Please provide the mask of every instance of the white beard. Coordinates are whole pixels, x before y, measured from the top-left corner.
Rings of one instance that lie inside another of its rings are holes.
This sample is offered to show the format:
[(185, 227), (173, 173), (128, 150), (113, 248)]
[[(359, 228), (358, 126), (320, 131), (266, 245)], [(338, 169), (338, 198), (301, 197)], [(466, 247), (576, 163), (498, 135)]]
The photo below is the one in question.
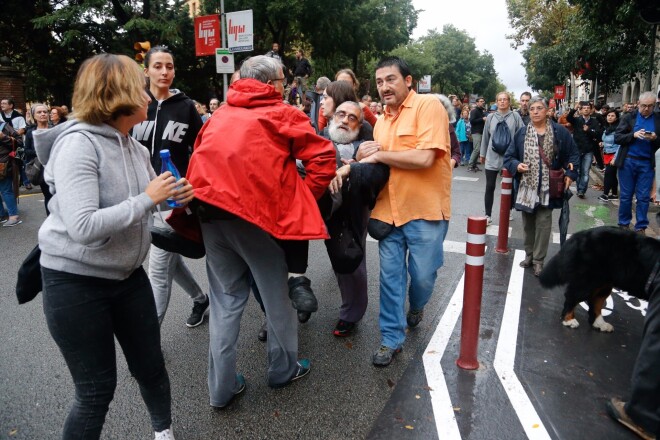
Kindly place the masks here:
[(350, 128), (346, 130), (340, 129), (338, 124), (334, 121), (334, 117), (330, 122), (328, 130), (329, 136), (332, 141), (338, 144), (349, 144), (356, 140), (359, 133), (359, 129), (351, 130)]

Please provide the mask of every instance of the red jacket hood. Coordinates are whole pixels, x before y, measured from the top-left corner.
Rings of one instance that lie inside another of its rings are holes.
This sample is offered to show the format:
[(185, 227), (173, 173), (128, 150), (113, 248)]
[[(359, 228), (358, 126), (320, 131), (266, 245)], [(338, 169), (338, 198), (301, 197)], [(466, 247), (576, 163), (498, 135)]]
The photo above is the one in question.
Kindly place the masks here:
[(227, 104), (238, 107), (249, 108), (268, 106), (283, 102), (283, 96), (271, 85), (263, 83), (257, 80), (248, 78), (249, 79), (241, 79), (233, 83), (228, 90), (227, 99)]

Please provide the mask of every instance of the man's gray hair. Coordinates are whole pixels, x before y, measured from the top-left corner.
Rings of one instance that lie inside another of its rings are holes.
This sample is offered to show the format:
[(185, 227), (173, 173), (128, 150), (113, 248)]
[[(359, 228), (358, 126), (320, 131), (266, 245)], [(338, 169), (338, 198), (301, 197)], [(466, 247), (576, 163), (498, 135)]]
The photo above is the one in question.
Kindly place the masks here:
[(282, 63), (276, 59), (262, 55), (258, 55), (246, 59), (242, 64), (240, 70), (240, 78), (250, 78), (255, 79), (263, 83), (267, 83), (272, 80), (279, 79), (280, 71), (283, 67)]
[(331, 82), (331, 81), (328, 77), (324, 76), (318, 78), (316, 82), (316, 86), (317, 90), (322, 91), (326, 89)]
[(538, 103), (542, 104), (545, 109), (548, 109), (548, 105), (547, 100), (543, 97), (539, 95), (537, 95), (532, 97), (528, 103), (528, 107), (531, 108), (532, 105)]
[(359, 116), (359, 122), (362, 123), (364, 119), (364, 115), (360, 105), (357, 102), (353, 101), (346, 101), (341, 104), (340, 104), (335, 111), (340, 107), (346, 104), (346, 105), (350, 105), (354, 107), (358, 110)]
[(449, 123), (453, 123), (456, 122), (456, 117), (454, 108), (450, 100), (446, 95), (442, 94), (435, 94), (435, 95), (443, 105), (448, 113)]
[(650, 91), (647, 91), (640, 94), (639, 99), (639, 101), (650, 99), (656, 100), (656, 95), (654, 92)]

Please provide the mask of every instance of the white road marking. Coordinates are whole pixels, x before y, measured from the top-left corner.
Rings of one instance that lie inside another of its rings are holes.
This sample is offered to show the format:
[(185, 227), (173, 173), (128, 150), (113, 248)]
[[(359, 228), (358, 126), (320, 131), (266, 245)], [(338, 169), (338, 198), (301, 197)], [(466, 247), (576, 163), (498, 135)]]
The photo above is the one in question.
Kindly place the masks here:
[(604, 226), (606, 224), (601, 220), (599, 219), (594, 217), (594, 213), (596, 209), (596, 206), (590, 206), (585, 212), (586, 215), (594, 219), (594, 227)]
[(525, 252), (517, 249), (515, 252), (507, 294), (507, 298), (504, 311), (493, 366), (521, 423), (526, 434), (529, 439), (551, 439), (549, 435), (533, 405), (516, 375), (514, 369), (518, 333), (520, 309), (523, 289), (523, 283), (524, 269), (518, 265), (525, 257)]
[[(560, 244), (560, 233), (553, 233), (553, 243), (556, 244)], [(566, 239), (570, 238), (572, 234), (567, 234)]]
[(427, 347), (423, 356), (423, 362), (431, 399), (438, 439), (462, 439), (457, 423), (455, 413), (441, 364), (442, 358), (462, 310), (465, 273), (463, 274)]
[[(499, 225), (492, 224), (489, 226), (487, 226), (486, 234), (489, 235), (494, 236), (498, 236), (499, 230)], [(512, 227), (508, 227), (508, 237), (511, 237), (512, 229)]]
[(453, 180), (475, 182), (479, 180), (479, 178), (475, 177), (470, 177), (457, 176), (453, 177)]

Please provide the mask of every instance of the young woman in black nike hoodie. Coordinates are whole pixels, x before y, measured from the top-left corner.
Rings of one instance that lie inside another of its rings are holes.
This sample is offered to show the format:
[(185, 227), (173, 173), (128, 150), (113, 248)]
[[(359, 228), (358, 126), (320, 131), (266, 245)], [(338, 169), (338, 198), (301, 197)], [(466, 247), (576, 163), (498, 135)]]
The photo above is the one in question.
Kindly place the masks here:
[[(186, 175), (190, 156), (197, 135), (202, 126), (202, 122), (192, 100), (179, 90), (170, 88), (175, 75), (173, 54), (166, 46), (156, 46), (149, 50), (145, 57), (145, 72), (148, 82), (148, 93), (151, 99), (148, 109), (147, 120), (133, 127), (131, 135), (149, 150), (153, 168), (158, 174), (161, 169), (160, 150), (169, 149), (173, 161), (182, 176)], [(168, 307), (173, 279), (177, 282), (194, 301), (192, 312), (186, 323), (189, 328), (201, 324), (209, 306), (208, 296), (203, 292), (182, 259), (181, 255), (167, 252), (152, 245), (149, 258), (149, 277), (153, 290), (159, 322), (161, 323)], [(155, 213), (154, 224), (160, 227), (170, 227), (163, 221), (169, 214), (167, 210), (172, 209), (161, 203), (159, 211)]]

